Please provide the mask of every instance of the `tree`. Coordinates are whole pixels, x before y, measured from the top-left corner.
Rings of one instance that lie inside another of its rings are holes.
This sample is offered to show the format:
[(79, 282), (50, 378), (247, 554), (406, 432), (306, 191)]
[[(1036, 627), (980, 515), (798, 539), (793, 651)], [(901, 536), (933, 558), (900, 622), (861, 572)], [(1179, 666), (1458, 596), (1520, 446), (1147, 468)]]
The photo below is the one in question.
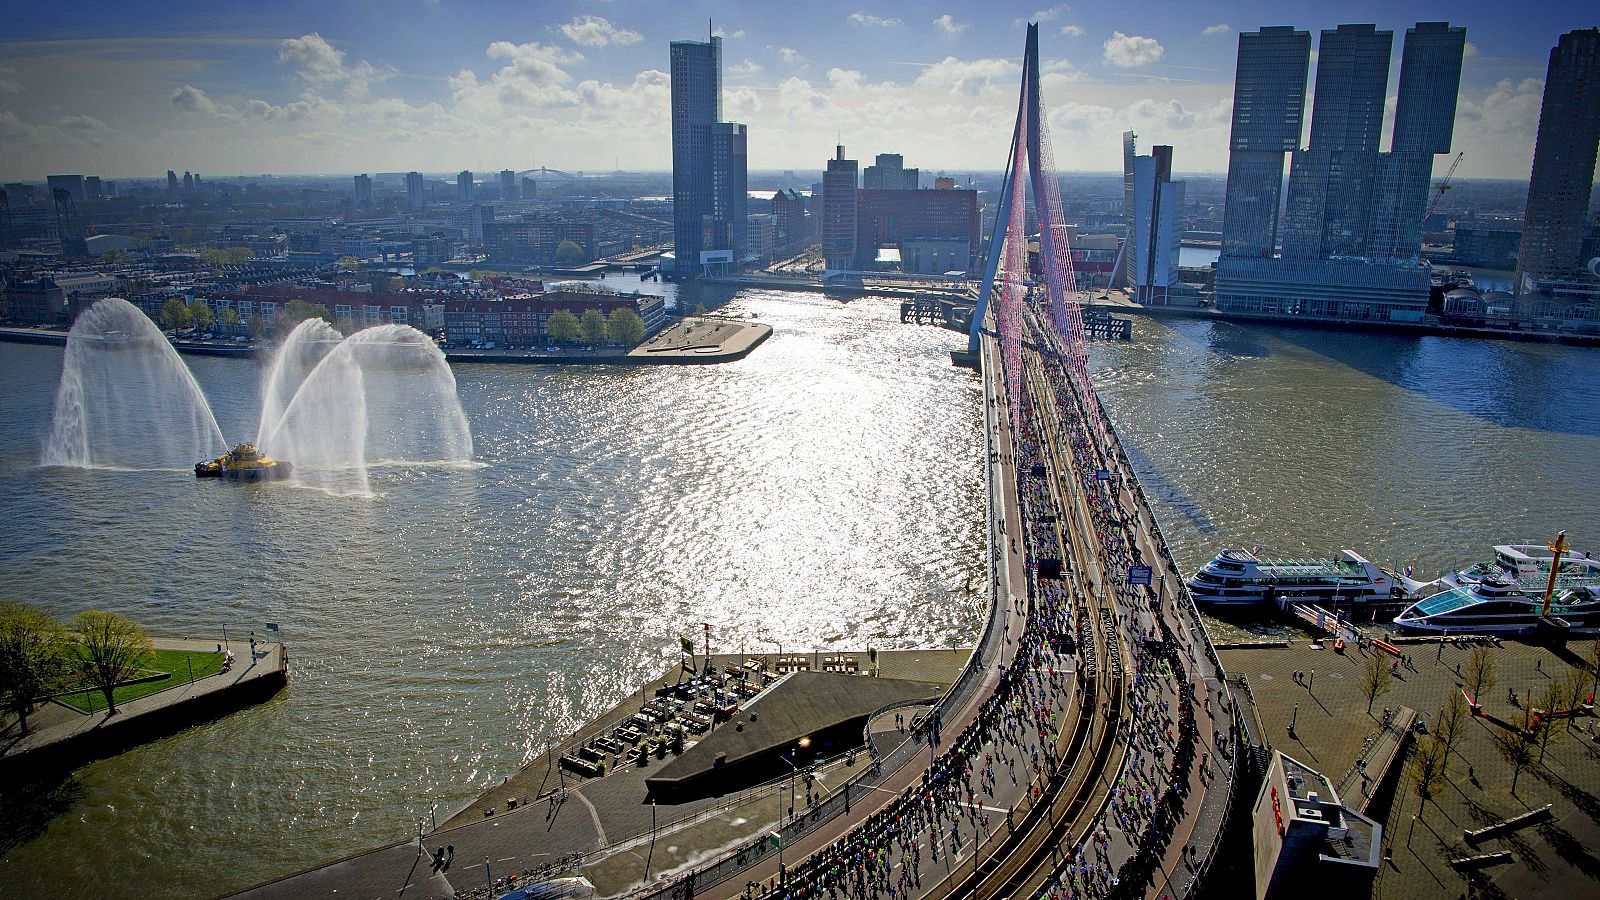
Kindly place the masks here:
[(1463, 677), (1466, 688), (1472, 699), (1474, 706), (1483, 706), (1483, 692), (1493, 689), (1497, 683), (1496, 665), (1490, 646), (1478, 646), (1473, 650), (1464, 666)]
[(611, 339), (624, 346), (632, 347), (644, 340), (645, 328), (641, 318), (632, 310), (625, 308), (618, 308), (612, 312), (608, 318), (607, 329)]
[(342, 335), (347, 337), (359, 329), (353, 319), (346, 317), (337, 320), (334, 324), (335, 329)]
[(590, 308), (583, 313), (580, 319), (580, 326), (584, 341), (590, 345), (595, 345), (603, 342), (607, 335), (607, 325), (605, 315), (595, 308)]
[(577, 317), (565, 309), (551, 313), (546, 325), (546, 334), (553, 340), (569, 343), (577, 341), (582, 335), (581, 327)]
[(574, 241), (567, 239), (560, 242), (555, 252), (555, 258), (557, 263), (564, 266), (572, 266), (581, 264), (587, 261), (587, 255), (581, 245)]
[(241, 323), (241, 320), (237, 312), (231, 307), (225, 307), (217, 313), (217, 321), (220, 327), (231, 333), (236, 331)]
[(405, 290), (406, 286), (406, 282), (403, 277), (395, 276), (387, 279), (387, 289), (391, 292), (399, 292)]
[(1589, 657), (1588, 661), (1591, 675), (1590, 694), (1595, 693), (1600, 687), (1600, 638), (1596, 638), (1589, 648)]
[(192, 321), (199, 329), (205, 329), (215, 321), (215, 314), (207, 303), (203, 299), (197, 298), (189, 302), (189, 309)]
[(80, 613), (73, 619), (73, 630), (78, 641), (79, 667), (82, 674), (105, 698), (109, 716), (117, 712), (114, 700), (116, 686), (137, 674), (154, 653), (150, 640), (138, 625), (118, 614), (93, 610)]
[(1406, 772), (1419, 796), (1419, 816), (1423, 813), (1426, 804), (1445, 784), (1448, 765), (1448, 749), (1436, 735), (1417, 741), (1406, 764)]
[(1392, 674), (1385, 658), (1374, 653), (1366, 659), (1361, 685), (1364, 694), (1369, 700), (1367, 711), (1369, 715), (1376, 698), (1389, 690), (1392, 682)]
[(310, 318), (320, 318), (333, 325), (333, 318), (327, 307), (296, 299), (286, 303), (277, 317), (278, 326), (287, 330)]
[(1522, 731), (1514, 729), (1499, 729), (1494, 732), (1493, 738), (1495, 746), (1504, 760), (1515, 769), (1510, 793), (1515, 796), (1516, 787), (1520, 772), (1532, 759), (1531, 749)]
[(49, 692), (67, 668), (69, 660), (59, 626), (47, 613), (26, 604), (7, 601), (0, 604), (0, 695), (6, 707), (18, 716), (22, 735), (28, 734), (27, 717), (37, 700)]
[(266, 322), (262, 316), (257, 314), (251, 316), (248, 322), (248, 330), (252, 338), (259, 338), (266, 334), (267, 328)]
[(162, 306), (161, 320), (163, 327), (169, 330), (176, 331), (189, 325), (192, 321), (192, 315), (189, 305), (180, 299), (174, 298), (166, 301)]
[(355, 256), (348, 255), (340, 257), (337, 263), (338, 270), (345, 271), (358, 270), (361, 266), (361, 260)]
[(698, 316), (696, 317), (707, 315), (707, 310), (704, 304), (701, 303), (696, 305), (693, 315)]
[(1459, 691), (1451, 690), (1447, 696), (1444, 704), (1439, 711), (1436, 723), (1435, 734), (1442, 743), (1447, 757), (1455, 743), (1459, 738), (1468, 718), (1468, 710), (1464, 699)]

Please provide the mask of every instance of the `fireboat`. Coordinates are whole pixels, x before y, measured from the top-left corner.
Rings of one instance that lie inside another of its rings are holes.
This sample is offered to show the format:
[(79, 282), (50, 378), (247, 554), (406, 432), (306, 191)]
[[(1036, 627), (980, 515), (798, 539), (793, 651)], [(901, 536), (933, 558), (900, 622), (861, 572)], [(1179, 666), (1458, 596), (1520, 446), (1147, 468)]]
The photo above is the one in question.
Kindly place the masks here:
[(225, 478), (248, 482), (277, 480), (289, 478), (292, 473), (292, 465), (285, 461), (275, 460), (260, 453), (253, 443), (243, 443), (215, 459), (197, 463), (194, 469), (196, 478)]

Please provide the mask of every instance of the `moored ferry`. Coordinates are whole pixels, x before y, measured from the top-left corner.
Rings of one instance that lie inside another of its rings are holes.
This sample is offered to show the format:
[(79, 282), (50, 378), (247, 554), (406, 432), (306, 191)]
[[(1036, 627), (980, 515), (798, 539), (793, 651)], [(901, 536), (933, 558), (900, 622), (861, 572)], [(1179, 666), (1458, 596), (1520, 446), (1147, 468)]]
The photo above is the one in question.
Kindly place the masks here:
[(1271, 603), (1281, 607), (1298, 603), (1374, 605), (1397, 602), (1404, 599), (1404, 591), (1398, 580), (1367, 559), (1352, 551), (1342, 549), (1334, 559), (1267, 559), (1243, 549), (1225, 549), (1189, 579), (1187, 585), (1195, 602), (1215, 606), (1247, 606)]
[[(1547, 584), (1555, 554), (1546, 545), (1537, 543), (1495, 545), (1493, 560), (1476, 564), (1438, 579), (1433, 584), (1442, 588), (1467, 587), (1485, 580), (1508, 578), (1528, 589), (1542, 590)], [(1567, 555), (1564, 550), (1555, 585), (1561, 588), (1600, 586), (1600, 561), (1587, 552), (1580, 555)]]
[(1580, 586), (1558, 590), (1552, 598), (1548, 618), (1544, 616), (1544, 598), (1537, 593), (1530, 592), (1511, 577), (1494, 576), (1448, 589), (1413, 603), (1393, 621), (1404, 630), (1421, 632), (1482, 633), (1517, 635), (1534, 633), (1544, 621), (1557, 630), (1569, 633), (1600, 633), (1600, 587)]

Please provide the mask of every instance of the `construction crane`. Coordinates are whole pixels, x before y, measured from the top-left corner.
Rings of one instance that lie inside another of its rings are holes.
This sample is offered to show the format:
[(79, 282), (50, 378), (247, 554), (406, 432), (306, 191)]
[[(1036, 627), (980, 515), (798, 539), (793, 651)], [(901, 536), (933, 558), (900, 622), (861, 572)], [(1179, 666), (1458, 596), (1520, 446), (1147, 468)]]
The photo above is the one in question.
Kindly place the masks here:
[(1458, 152), (1440, 183), (1424, 215), (1423, 220), (1424, 225), (1429, 217), (1433, 214), (1446, 192), (1451, 188), (1451, 179), (1465, 152)]

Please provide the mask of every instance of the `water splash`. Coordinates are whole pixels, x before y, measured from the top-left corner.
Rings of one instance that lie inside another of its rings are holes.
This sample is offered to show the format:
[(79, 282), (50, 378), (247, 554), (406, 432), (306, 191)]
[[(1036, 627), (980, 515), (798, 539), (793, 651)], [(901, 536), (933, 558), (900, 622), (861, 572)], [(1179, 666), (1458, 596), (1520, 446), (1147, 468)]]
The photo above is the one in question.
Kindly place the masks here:
[(226, 449), (225, 441), (201, 389), (170, 343), (144, 312), (123, 299), (111, 298), (99, 301), (77, 319), (69, 333), (57, 395), (51, 432), (40, 461), (45, 466), (100, 467), (137, 470), (157, 468), (190, 468), (199, 459), (212, 458)]
[(363, 330), (337, 344), (305, 375), (277, 423), (260, 434), (259, 443), (264, 452), (295, 463), (297, 480), (335, 494), (371, 494), (368, 470), (374, 462), (435, 463), (464, 463), (473, 454), (470, 430), (456, 394), (456, 382), (442, 352), (430, 338), (410, 326), (390, 324)]
[[(366, 329), (344, 339), (322, 319), (311, 319), (298, 324), (275, 354), (265, 376), (256, 442), (261, 451), (294, 464), (298, 482), (338, 494), (371, 495), (368, 469), (374, 463), (463, 465), (471, 462), (471, 431), (456, 393), (456, 381), (442, 352), (430, 338), (408, 325), (389, 324)], [(202, 391), (172, 346), (143, 312), (121, 299), (107, 299), (86, 310), (70, 332), (51, 436), (41, 462), (45, 465), (141, 469), (190, 467), (228, 449)]]

